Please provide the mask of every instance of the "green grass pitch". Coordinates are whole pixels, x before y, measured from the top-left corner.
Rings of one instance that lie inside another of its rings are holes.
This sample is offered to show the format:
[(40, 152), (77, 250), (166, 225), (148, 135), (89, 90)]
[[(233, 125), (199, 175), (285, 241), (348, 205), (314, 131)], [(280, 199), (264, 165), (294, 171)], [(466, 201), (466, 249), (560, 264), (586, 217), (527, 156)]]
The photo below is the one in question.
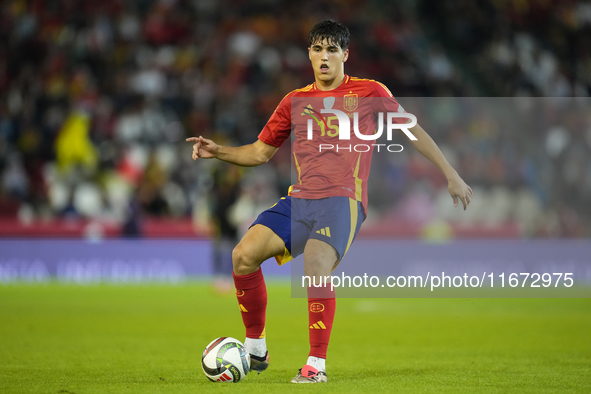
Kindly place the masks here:
[(288, 383), (306, 359), (308, 350), (306, 304), (304, 299), (291, 299), (288, 283), (270, 281), (267, 332), (271, 358), (270, 368), (260, 375), (250, 374), (239, 384), (210, 383), (200, 369), (200, 358), (205, 345), (218, 336), (234, 336), (243, 341), (244, 334), (236, 300), (233, 295), (217, 296), (205, 281), (192, 281), (179, 285), (100, 285), (82, 286), (51, 283), (38, 285), (18, 284), (0, 285), (0, 393), (231, 393), (259, 393), (307, 392), (340, 393), (401, 392), (464, 393), (485, 392), (512, 393), (591, 392), (591, 299), (341, 299), (337, 301), (337, 312), (327, 363), (329, 383), (325, 385), (295, 385)]

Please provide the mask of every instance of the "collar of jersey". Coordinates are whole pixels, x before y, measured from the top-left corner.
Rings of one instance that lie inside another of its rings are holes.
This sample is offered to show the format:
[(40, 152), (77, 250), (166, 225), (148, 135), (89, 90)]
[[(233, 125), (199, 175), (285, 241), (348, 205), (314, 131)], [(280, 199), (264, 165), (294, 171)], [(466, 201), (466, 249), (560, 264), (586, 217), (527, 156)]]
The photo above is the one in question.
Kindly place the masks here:
[[(343, 82), (338, 86), (335, 88), (324, 92), (328, 92), (333, 91), (338, 89), (342, 86), (346, 84), (350, 81), (350, 75), (349, 77), (346, 73), (345, 76), (344, 74), (345, 78)], [(316, 84), (314, 81), (313, 86), (313, 90), (319, 90), (320, 92), (320, 89), (318, 89)]]

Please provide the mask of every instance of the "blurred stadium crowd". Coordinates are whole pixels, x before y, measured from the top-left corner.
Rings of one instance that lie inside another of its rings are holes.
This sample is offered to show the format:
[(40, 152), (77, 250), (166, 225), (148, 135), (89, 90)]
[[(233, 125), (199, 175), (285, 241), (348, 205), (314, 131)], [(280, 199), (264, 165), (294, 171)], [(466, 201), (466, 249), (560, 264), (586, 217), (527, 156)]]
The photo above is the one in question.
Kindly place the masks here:
[[(347, 74), (381, 81), (398, 97), (493, 96), (590, 96), (591, 87), (591, 1), (557, 1), (448, 0), (439, 2), (407, 0), (402, 2), (343, 0), (311, 2), (216, 0), (104, 0), (99, 2), (67, 0), (8, 0), (0, 3), (0, 218), (16, 218), (20, 223), (76, 217), (118, 223), (128, 235), (140, 233), (140, 217), (191, 217), (204, 227), (223, 200), (232, 222), (247, 225), (255, 214), (286, 192), (291, 179), (290, 147), (283, 147), (268, 166), (237, 172), (216, 161), (192, 162), (186, 136), (202, 135), (226, 144), (252, 143), (281, 99), (287, 92), (314, 82), (306, 51), (308, 31), (317, 21), (329, 17), (347, 24), (352, 34)], [(492, 119), (474, 119), (468, 130), (423, 123), (475, 191), (472, 212), (464, 216), (450, 214), (441, 201), (451, 207), (444, 182), (437, 169), (411, 152), (378, 160), (370, 185), (370, 222), (396, 217), (396, 223), (460, 222), (462, 226), (496, 226), (512, 221), (522, 236), (588, 236), (591, 226), (591, 101), (579, 101), (587, 110), (564, 116), (556, 116), (520, 135), (506, 132)], [(227, 195), (238, 195), (236, 204), (228, 204)]]

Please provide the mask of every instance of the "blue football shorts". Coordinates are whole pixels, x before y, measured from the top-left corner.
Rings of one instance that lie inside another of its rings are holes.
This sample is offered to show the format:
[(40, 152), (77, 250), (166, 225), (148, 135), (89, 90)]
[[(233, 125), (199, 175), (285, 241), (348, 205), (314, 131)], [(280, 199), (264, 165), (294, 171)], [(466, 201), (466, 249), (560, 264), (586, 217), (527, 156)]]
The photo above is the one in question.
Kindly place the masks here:
[(356, 236), (365, 218), (362, 203), (348, 197), (338, 196), (319, 199), (304, 199), (287, 196), (281, 198), (276, 204), (261, 213), (253, 223), (251, 227), (257, 224), (263, 225), (269, 228), (279, 236), (285, 242), (285, 250), (284, 255), (275, 256), (278, 264), (282, 265), (303, 253), (306, 243), (310, 239), (317, 239), (325, 242), (334, 247), (338, 255), (338, 261), (342, 260)]

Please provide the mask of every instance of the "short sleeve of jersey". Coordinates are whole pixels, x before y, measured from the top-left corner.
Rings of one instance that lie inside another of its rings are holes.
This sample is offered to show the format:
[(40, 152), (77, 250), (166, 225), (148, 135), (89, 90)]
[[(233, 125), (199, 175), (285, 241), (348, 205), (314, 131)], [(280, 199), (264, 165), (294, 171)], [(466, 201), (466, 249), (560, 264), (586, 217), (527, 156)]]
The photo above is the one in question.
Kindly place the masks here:
[[(407, 113), (404, 109), (393, 96), (386, 86), (376, 81), (374, 84), (374, 91), (375, 97), (382, 97), (380, 111), (386, 112), (390, 112)], [(409, 120), (405, 118), (396, 118), (395, 121), (397, 123), (405, 123)]]
[(265, 143), (279, 148), (289, 136), (291, 132), (291, 98), (288, 94), (280, 103), (257, 138)]

